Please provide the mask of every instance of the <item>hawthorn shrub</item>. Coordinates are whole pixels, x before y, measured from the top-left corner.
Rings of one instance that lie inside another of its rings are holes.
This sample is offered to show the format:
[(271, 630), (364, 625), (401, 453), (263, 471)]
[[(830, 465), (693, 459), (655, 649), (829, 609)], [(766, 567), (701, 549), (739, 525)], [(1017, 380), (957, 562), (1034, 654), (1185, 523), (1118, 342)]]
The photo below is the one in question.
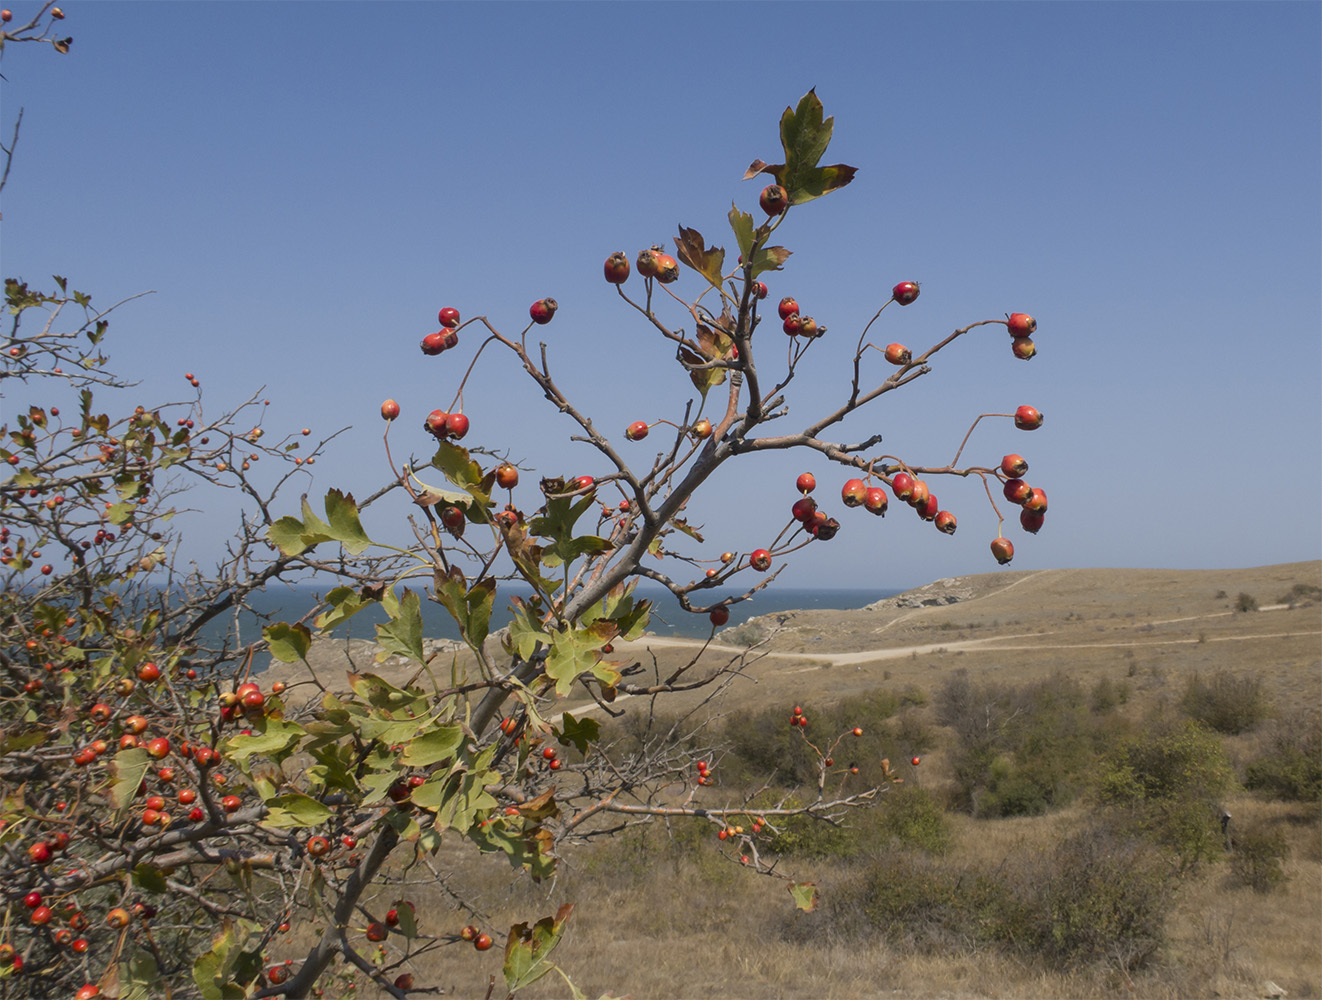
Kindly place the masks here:
[(1322, 713), (1314, 708), (1299, 708), (1275, 720), (1267, 736), (1261, 753), (1247, 764), (1244, 783), (1247, 788), (1267, 793), (1281, 799), (1311, 802), (1322, 801)]
[(1182, 703), (1183, 711), (1193, 719), (1218, 732), (1234, 735), (1253, 729), (1269, 715), (1269, 705), (1261, 678), (1257, 674), (1237, 675), (1225, 670), (1220, 670), (1206, 678), (1196, 672), (1188, 680)]
[[(395, 462), (390, 435), (403, 406), (383, 402), (385, 484), (291, 498), (329, 441), (265, 425), (260, 394), (217, 414), (195, 399), (103, 414), (96, 390), (125, 384), (103, 353), (112, 313), (59, 277), (48, 290), (7, 278), (0, 459), (9, 475), (0, 485), (0, 863), (4, 870), (0, 996), (340, 997), (361, 982), (383, 996), (430, 995), (419, 961), (455, 947), (501, 971), (509, 995), (559, 968), (550, 960), (574, 907), (501, 929), (480, 926), (472, 901), (452, 892), (459, 914), (416, 912), (402, 885), (423, 871), (445, 888), (450, 867), (492, 855), (531, 880), (550, 881), (571, 845), (656, 821), (716, 840), (738, 871), (782, 881), (799, 909), (814, 908), (817, 887), (788, 873), (767, 846), (789, 823), (832, 823), (878, 802), (899, 776), (879, 766), (840, 782), (826, 759), (853, 734), (817, 719), (795, 727), (813, 767), (773, 803), (727, 796), (715, 783), (705, 707), (663, 724), (654, 707), (675, 695), (714, 699), (742, 672), (747, 655), (715, 663), (700, 652), (668, 673), (615, 647), (643, 635), (653, 606), (633, 592), (640, 578), (664, 586), (681, 609), (724, 624), (727, 607), (770, 584), (791, 552), (845, 531), (808, 473), (786, 489), (787, 526), (765, 549), (710, 554), (688, 514), (717, 468), (759, 452), (795, 449), (835, 473), (842, 504), (880, 515), (888, 497), (947, 535), (957, 526), (927, 485), (941, 475), (981, 480), (998, 527), (991, 552), (1003, 564), (1013, 556), (996, 492), (1031, 533), (1042, 527), (1046, 493), (1024, 486), (1018, 455), (959, 464), (974, 427), (990, 416), (1031, 432), (1043, 423), (1033, 406), (977, 417), (951, 463), (926, 466), (877, 451), (880, 433), (849, 443), (831, 437), (847, 417), (930, 373), (937, 354), (984, 325), (1011, 333), (1011, 362), (1032, 356), (1033, 318), (1019, 312), (957, 328), (918, 353), (869, 339), (887, 308), (912, 305), (919, 286), (900, 281), (856, 338), (845, 393), (796, 430), (785, 425), (796, 368), (827, 331), (787, 297), (768, 334), (761, 304), (791, 253), (770, 238), (805, 205), (850, 183), (854, 167), (820, 164), (834, 126), (811, 91), (779, 120), (784, 163), (753, 162), (745, 178), (769, 174), (762, 221), (734, 206), (728, 215), (738, 263), (692, 228), (680, 227), (673, 256), (659, 248), (606, 257), (606, 288), (656, 341), (656, 376), (669, 363), (678, 377), (672, 413), (613, 436), (563, 393), (550, 373), (551, 345), (528, 343), (528, 333), (555, 320), (555, 300), (536, 300), (516, 333), (446, 306), (420, 347), (426, 357), (471, 350), (470, 364), (437, 365), (452, 402), (414, 421), (408, 448), (427, 442), (427, 468)], [(593, 455), (590, 473), (514, 467), (497, 441), (465, 447), (464, 371), (501, 351)], [(245, 498), (234, 534), (209, 571), (176, 564), (179, 495), (218, 486)], [(343, 678), (320, 676), (308, 661), (315, 644), (367, 608), (381, 608), (376, 657), (410, 664), (393, 682), (365, 663)], [(225, 625), (262, 587), (301, 579), (325, 586), (323, 602), (247, 641)], [(420, 610), (424, 598), (445, 607), (463, 638), (458, 655), (427, 651)], [(625, 695), (648, 707), (625, 740), (604, 740), (596, 715), (620, 716)], [(363, 520), (367, 512), (410, 524), (414, 544), (377, 544)], [(60, 43), (51, 6), (3, 40)], [(270, 663), (297, 666), (297, 689), (261, 682)], [(652, 433), (658, 444), (632, 466), (627, 448)], [(588, 706), (564, 712), (570, 694)]]
[(937, 696), (937, 720), (952, 729), (956, 740), (950, 757), (955, 776), (952, 804), (979, 817), (1036, 815), (1069, 803), (1094, 785), (1096, 755), (1112, 737), (1112, 701), (1090, 699), (1076, 680), (1062, 674), (1018, 688), (989, 682), (976, 684), (962, 669), (947, 679)]
[(1106, 753), (1101, 766), (1099, 790), (1103, 801), (1117, 808), (1116, 821), (1124, 830), (1147, 838), (1173, 855), (1182, 871), (1192, 870), (1202, 863), (1219, 857), (1225, 847), (1216, 805), (1236, 784), (1222, 743), (1214, 733), (1197, 722), (1187, 719), (1175, 722), (1150, 721), (1147, 726), (1117, 741)]
[(1174, 875), (1170, 866), (1152, 843), (1126, 834), (1103, 822), (1080, 830), (1049, 850), (1021, 848), (998, 863), (974, 862), (958, 866), (919, 849), (894, 847), (869, 853), (866, 860), (834, 872), (824, 886), (823, 903), (812, 915), (797, 914), (783, 931), (794, 940), (842, 938), (846, 940), (871, 940), (878, 934), (899, 947), (938, 954), (952, 948), (991, 947), (1053, 969), (1117, 963), (1132, 971), (1151, 960), (1165, 940), (1165, 923), (1174, 908)]

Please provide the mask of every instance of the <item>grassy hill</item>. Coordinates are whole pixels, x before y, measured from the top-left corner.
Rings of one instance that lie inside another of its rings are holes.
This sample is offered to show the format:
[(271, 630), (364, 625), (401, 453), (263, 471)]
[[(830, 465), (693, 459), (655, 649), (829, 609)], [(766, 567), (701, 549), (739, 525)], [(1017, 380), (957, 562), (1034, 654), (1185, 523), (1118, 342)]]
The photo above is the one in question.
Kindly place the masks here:
[[(451, 867), (444, 851), (403, 890), (442, 935), (474, 919), (495, 931), (571, 900), (580, 904), (557, 959), (589, 997), (608, 992), (643, 997), (1261, 997), (1272, 980), (1293, 998), (1322, 996), (1322, 809), (1317, 797), (1266, 780), (1322, 753), (1322, 561), (1236, 570), (1058, 570), (992, 573), (938, 581), (858, 611), (777, 613), (720, 632), (707, 657), (745, 658), (744, 678), (698, 713), (711, 723), (718, 786), (701, 792), (713, 806), (742, 801), (748, 761), (773, 759), (788, 782), (798, 751), (787, 735), (789, 706), (801, 703), (823, 727), (865, 724), (869, 754), (900, 760), (906, 783), (874, 809), (852, 815), (845, 830), (794, 827), (766, 846), (781, 872), (820, 883), (822, 903), (814, 914), (794, 911), (782, 881), (750, 873), (700, 822), (652, 823), (593, 845), (562, 847), (563, 869), (553, 885), (534, 886), (502, 865)], [(459, 948), (441, 970), (455, 996), (483, 996), (499, 961)], [(665, 672), (694, 655), (692, 642), (646, 639), (617, 645), (615, 658)], [(1188, 772), (1175, 792), (1137, 792), (1144, 774), (1165, 767)], [(1221, 842), (1215, 809), (1232, 813), (1233, 852)], [(527, 996), (567, 996), (565, 984), (547, 979)], [(699, 707), (696, 693), (666, 702), (670, 713)], [(650, 705), (637, 697), (614, 706), (636, 715)], [(626, 719), (605, 724), (611, 739), (630, 731)], [(458, 897), (476, 901), (476, 915), (455, 908)], [(569, 700), (577, 715), (596, 708)]]

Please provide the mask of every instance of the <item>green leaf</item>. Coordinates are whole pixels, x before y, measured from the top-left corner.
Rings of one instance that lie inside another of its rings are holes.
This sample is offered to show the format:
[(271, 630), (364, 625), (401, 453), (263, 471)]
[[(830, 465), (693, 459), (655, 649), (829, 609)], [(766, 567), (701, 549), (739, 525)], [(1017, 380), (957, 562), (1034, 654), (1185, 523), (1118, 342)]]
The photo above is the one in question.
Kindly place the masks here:
[(553, 839), (550, 833), (538, 826), (525, 829), (521, 821), (510, 817), (497, 817), (484, 824), (474, 824), (468, 831), (469, 837), (483, 853), (504, 852), (512, 868), (521, 868), (528, 871), (534, 881), (539, 882), (554, 875), (557, 860), (552, 852)]
[(405, 689), (397, 687), (378, 675), (370, 673), (362, 674), (350, 673), (347, 678), (354, 693), (374, 707), (391, 711), (402, 710), (422, 698), (422, 692), (417, 688)]
[(801, 98), (796, 109), (785, 108), (780, 124), (781, 142), (785, 153), (787, 170), (792, 170), (817, 166), (833, 135), (833, 118), (823, 118), (824, 108), (814, 89)]
[(555, 681), (557, 694), (563, 696), (568, 693), (574, 681), (581, 673), (592, 670), (598, 662), (600, 648), (612, 639), (617, 633), (614, 623), (603, 620), (586, 627), (578, 629), (569, 628), (551, 634), (551, 648), (546, 661), (546, 674)]
[(556, 732), (558, 740), (563, 744), (572, 745), (582, 754), (587, 755), (590, 743), (595, 742), (599, 739), (600, 726), (597, 720), (589, 718), (577, 721), (569, 712), (565, 712), (562, 717), (561, 726)]
[(817, 901), (817, 892), (816, 883), (806, 882), (792, 883), (787, 887), (794, 900), (796, 908), (805, 912), (812, 912), (815, 908)]
[(550, 954), (559, 943), (566, 923), (572, 914), (573, 904), (562, 905), (555, 916), (543, 918), (530, 928), (525, 924), (516, 924), (510, 928), (504, 957), (503, 970), (509, 991), (513, 993), (536, 981), (554, 968), (549, 959)]
[(155, 893), (162, 894), (168, 891), (168, 886), (163, 871), (148, 862), (143, 862), (132, 868), (132, 883), (138, 888)]
[(463, 731), (459, 723), (437, 727), (411, 740), (405, 747), (400, 757), (401, 763), (408, 767), (422, 768), (451, 759), (455, 756), (463, 741)]
[(510, 605), (512, 615), (509, 628), (509, 642), (512, 649), (525, 662), (535, 655), (538, 644), (549, 647), (550, 637), (541, 627), (540, 623), (521, 600), (513, 598)]
[(263, 636), (268, 642), (271, 654), (282, 662), (291, 663), (305, 660), (311, 644), (311, 632), (306, 626), (299, 624), (292, 625), (281, 622), (263, 628)]
[(745, 179), (761, 173), (773, 174), (779, 184), (786, 188), (792, 205), (802, 204), (846, 185), (852, 181), (857, 168), (841, 164), (825, 167), (817, 166), (829, 143), (833, 130), (833, 118), (823, 119), (823, 106), (814, 91), (808, 91), (795, 109), (786, 108), (780, 123), (781, 140), (785, 155), (785, 164), (769, 165), (760, 160), (753, 161), (745, 175)]
[(496, 799), (486, 791), (486, 785), (500, 782), (501, 778), (498, 772), (490, 770), (490, 762), (498, 748), (494, 743), (467, 765), (458, 762), (447, 774), (436, 776), (412, 791), (411, 800), (416, 806), (435, 812), (435, 824), (438, 829), (454, 828), (466, 831), (483, 815), (495, 809), (498, 804)]
[(463, 637), (473, 648), (479, 648), (487, 637), (496, 588), (495, 579), (487, 578), (474, 584), (472, 588), (465, 590), (463, 583), (454, 577), (443, 577), (438, 574), (435, 591), (437, 599), (449, 612), (459, 626)]
[(346, 621), (362, 609), (378, 602), (363, 598), (359, 591), (347, 586), (341, 586), (333, 589), (326, 595), (325, 600), (331, 607), (316, 618), (315, 623), (319, 630), (328, 631)]
[(390, 621), (375, 627), (378, 641), (382, 647), (376, 658), (378, 662), (393, 654), (401, 654), (421, 664), (425, 658), (422, 643), (423, 624), (420, 609), (420, 600), (417, 594), (406, 588), (398, 602), (397, 610), (387, 609), (390, 614)]
[(359, 519), (358, 509), (352, 494), (345, 494), (333, 488), (328, 491), (325, 500), (325, 507), (331, 535), (342, 544), (347, 554), (357, 555), (371, 546), (371, 540), (366, 534)]
[(138, 790), (150, 766), (152, 759), (144, 748), (134, 747), (117, 752), (111, 762), (110, 767), (112, 778), (110, 793), (116, 812), (122, 814), (133, 802), (137, 796)]
[(302, 501), (303, 520), (287, 515), (279, 519), (271, 525), (267, 533), (268, 537), (286, 556), (296, 556), (319, 543), (331, 540), (330, 528), (313, 513), (305, 496)]
[(254, 922), (246, 920), (235, 922), (226, 916), (223, 920), (220, 931), (214, 936), (211, 950), (197, 957), (193, 964), (193, 978), (204, 1000), (242, 1000), (248, 992), (235, 981), (252, 963), (243, 961), (245, 954), (243, 949), (258, 928)]
[(297, 724), (269, 715), (259, 720), (250, 735), (237, 734), (226, 741), (224, 756), (246, 773), (250, 772), (252, 755), (259, 754), (278, 762), (291, 753), (305, 734), (305, 730)]
[(332, 810), (314, 798), (300, 793), (288, 793), (267, 800), (268, 814), (262, 822), (263, 827), (274, 829), (283, 829), (319, 826), (329, 821), (334, 814)]
[(121, 987), (119, 995), (120, 1000), (146, 1000), (155, 995), (160, 986), (160, 972), (155, 957), (144, 949), (135, 949), (128, 960), (128, 978), (127, 989)]
[(723, 248), (708, 248), (702, 235), (698, 230), (680, 226), (679, 235), (674, 240), (680, 260), (703, 275), (710, 283), (719, 290), (723, 282), (723, 267), (725, 252)]
[(754, 222), (751, 214), (740, 211), (733, 202), (728, 218), (739, 248), (740, 254), (745, 260), (749, 259), (752, 252), (754, 237)]

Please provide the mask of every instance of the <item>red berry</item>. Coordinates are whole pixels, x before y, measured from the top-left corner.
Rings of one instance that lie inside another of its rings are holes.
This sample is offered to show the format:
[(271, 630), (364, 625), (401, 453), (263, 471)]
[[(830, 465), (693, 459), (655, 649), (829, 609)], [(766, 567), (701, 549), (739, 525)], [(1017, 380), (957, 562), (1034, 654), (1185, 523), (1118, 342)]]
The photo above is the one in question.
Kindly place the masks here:
[(147, 662), (140, 667), (137, 673), (140, 680), (146, 683), (150, 683), (160, 679), (161, 673), (156, 664), (152, 662)]
[(629, 425), (626, 431), (626, 438), (631, 441), (640, 440), (646, 437), (650, 430), (650, 426), (644, 421), (635, 421)]
[(1012, 560), (1014, 552), (1013, 544), (1007, 539), (1003, 537), (999, 537), (991, 543), (991, 550), (998, 563), (1003, 565), (1008, 563)]
[(307, 843), (307, 853), (313, 857), (320, 857), (326, 854), (329, 849), (329, 842), (327, 838), (323, 836), (312, 836)]
[(445, 411), (438, 409), (432, 411), (427, 417), (424, 423), (424, 429), (429, 433), (438, 438), (444, 438), (446, 434), (446, 425), (449, 414)]
[(492, 946), (493, 942), (491, 937), (485, 933), (479, 933), (473, 940), (473, 945), (476, 950), (481, 951), (489, 950)]
[(368, 941), (376, 943), (383, 941), (387, 938), (389, 932), (387, 928), (384, 924), (377, 922), (371, 922), (367, 927), (365, 931), (365, 935)]
[(451, 329), (457, 328), (460, 324), (460, 314), (458, 310), (452, 307), (443, 307), (438, 314), (438, 319), (441, 325)]
[(640, 275), (646, 278), (655, 277), (659, 270), (659, 252), (654, 249), (641, 251), (637, 259), (637, 268)]
[(939, 531), (948, 534), (954, 534), (957, 528), (957, 519), (951, 512), (943, 510), (937, 513), (934, 520), (935, 525)]
[(1032, 316), (1021, 313), (1013, 313), (1008, 316), (1006, 325), (1010, 335), (1015, 338), (1022, 338), (1030, 336), (1036, 330), (1037, 322)]
[(380, 411), (383, 419), (387, 421), (392, 421), (400, 415), (400, 406), (394, 399), (387, 399), (381, 405)]
[(770, 216), (782, 215), (789, 206), (789, 196), (785, 188), (779, 185), (769, 185), (760, 193), (759, 204), (763, 211)]
[(420, 348), (425, 355), (434, 356), (441, 354), (450, 346), (449, 339), (456, 336), (451, 330), (443, 330), (425, 336), (420, 343)]
[(866, 496), (866, 486), (862, 480), (855, 478), (846, 481), (841, 492), (842, 502), (848, 507), (856, 507), (863, 504)]
[(728, 607), (724, 606), (719, 606), (709, 610), (709, 619), (712, 625), (718, 627), (724, 626), (728, 621), (730, 616)]
[(754, 294), (758, 300), (764, 300), (767, 296), (769, 292), (767, 285), (763, 282), (759, 281), (754, 284)]
[(794, 313), (784, 319), (783, 326), (783, 330), (787, 336), (797, 336), (803, 331), (803, 323), (802, 319), (798, 313)]
[(657, 255), (657, 280), (664, 284), (672, 283), (679, 278), (679, 266), (674, 257), (663, 253)]
[(791, 297), (784, 297), (778, 305), (778, 312), (780, 317), (783, 320), (794, 314), (798, 313), (799, 309), (797, 301)]
[(145, 746), (149, 755), (155, 759), (161, 759), (169, 754), (171, 747), (170, 740), (162, 736), (149, 740)]
[(897, 500), (908, 502), (913, 495), (915, 480), (909, 473), (900, 472), (893, 477), (891, 485)]
[(888, 499), (883, 489), (879, 487), (868, 487), (865, 492), (863, 504), (867, 510), (877, 516), (884, 516), (888, 506)]
[(1025, 509), (1020, 512), (1020, 523), (1022, 528), (1026, 531), (1032, 534), (1036, 534), (1040, 529), (1044, 522), (1044, 514)]
[(914, 766), (918, 766), (920, 763), (920, 757), (914, 755), (911, 759), (911, 764)]
[(1003, 495), (1007, 501), (1021, 505), (1028, 499), (1032, 492), (1032, 487), (1022, 479), (1010, 479), (1003, 485)]
[(1024, 509), (1033, 513), (1042, 514), (1046, 512), (1048, 504), (1045, 492), (1039, 488), (1033, 488), (1023, 504)]
[(1007, 476), (1011, 478), (1022, 478), (1028, 469), (1028, 464), (1024, 458), (1017, 454), (1010, 454), (1003, 457), (1000, 467), (1001, 471)]
[(1034, 342), (1030, 338), (1024, 337), (1012, 340), (1012, 352), (1016, 358), (1023, 360), (1029, 360), (1035, 355), (1036, 351)]
[(32, 891), (25, 896), (23, 901), (25, 906), (29, 909), (35, 909), (41, 905), (43, 901), (43, 897), (40, 892)]
[(919, 288), (918, 284), (910, 281), (903, 281), (894, 286), (892, 292), (894, 300), (901, 306), (906, 306), (916, 300), (919, 295)]
[(30, 920), (33, 925), (42, 926), (49, 923), (54, 915), (50, 907), (42, 905), (35, 908), (30, 915)]
[(1022, 405), (1017, 408), (1014, 417), (1016, 427), (1022, 430), (1035, 430), (1042, 425), (1044, 418), (1043, 414), (1032, 406)]
[(900, 366), (909, 364), (912, 359), (911, 351), (904, 345), (899, 343), (892, 343), (887, 346), (884, 351), (884, 355), (887, 361), (895, 365)]
[(766, 549), (758, 549), (751, 553), (749, 563), (751, 567), (759, 571), (765, 572), (770, 568), (771, 562), (771, 555)]
[(618, 285), (626, 281), (630, 273), (630, 266), (627, 256), (622, 252), (615, 252), (608, 257), (604, 265), (605, 278), (610, 283)]
[(531, 305), (529, 310), (530, 316), (537, 325), (544, 325), (550, 322), (558, 308), (558, 304), (554, 298), (544, 298), (538, 300)]
[(221, 802), (222, 808), (228, 813), (236, 812), (241, 807), (241, 799), (235, 795), (222, 797)]
[(452, 413), (447, 416), (445, 423), (446, 436), (461, 440), (468, 432), (470, 423), (468, 418), (463, 413)]
[(806, 472), (799, 475), (796, 480), (796, 488), (800, 493), (805, 494), (811, 493), (815, 489), (816, 485), (815, 476), (811, 473)]
[(519, 480), (519, 474), (517, 468), (509, 463), (502, 463), (497, 469), (495, 475), (495, 481), (501, 488), (512, 489), (517, 485)]

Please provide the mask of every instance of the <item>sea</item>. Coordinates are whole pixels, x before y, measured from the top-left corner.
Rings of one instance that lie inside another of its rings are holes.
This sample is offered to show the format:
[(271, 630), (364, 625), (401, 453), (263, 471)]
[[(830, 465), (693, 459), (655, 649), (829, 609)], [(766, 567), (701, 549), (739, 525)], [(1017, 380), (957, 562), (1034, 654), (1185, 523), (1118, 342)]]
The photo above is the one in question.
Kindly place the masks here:
[[(781, 588), (772, 586), (748, 599), (730, 606), (730, 618), (726, 628), (733, 628), (753, 617), (798, 609), (854, 610), (900, 593), (901, 589), (828, 589)], [(705, 638), (712, 630), (707, 616), (682, 611), (673, 595), (661, 588), (649, 588), (640, 584), (634, 594), (654, 601), (648, 631), (660, 636), (687, 638)], [(250, 600), (255, 610), (271, 622), (299, 620), (314, 604), (324, 588), (304, 586), (277, 586), (251, 595)], [(459, 639), (455, 621), (441, 605), (424, 599), (422, 603), (424, 634), (428, 639)], [(387, 621), (379, 606), (363, 610), (333, 632), (337, 638), (375, 639), (375, 625)], [(238, 617), (239, 641), (245, 643), (257, 639), (264, 622), (246, 612)], [(491, 625), (493, 630), (503, 627), (508, 617), (498, 595)], [(227, 627), (237, 624), (231, 617), (223, 625)]]

